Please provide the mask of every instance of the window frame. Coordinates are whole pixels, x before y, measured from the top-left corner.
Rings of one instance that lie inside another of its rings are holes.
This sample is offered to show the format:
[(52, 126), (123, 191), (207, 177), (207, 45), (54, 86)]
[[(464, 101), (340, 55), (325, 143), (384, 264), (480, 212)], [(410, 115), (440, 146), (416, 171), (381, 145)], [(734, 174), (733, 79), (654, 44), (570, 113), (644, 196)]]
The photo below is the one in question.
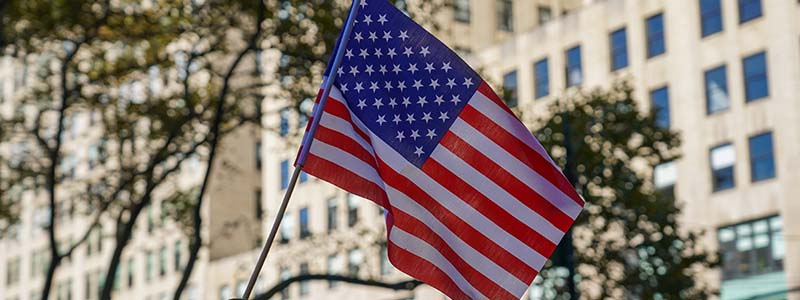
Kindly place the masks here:
[[(712, 193), (717, 193), (729, 190), (736, 189), (736, 152), (735, 145), (731, 142), (724, 142), (716, 145), (709, 150), (709, 165), (711, 173), (712, 189)], [(714, 161), (713, 159), (715, 150), (718, 150), (726, 147), (731, 147), (734, 152), (734, 160), (731, 166), (727, 167), (717, 170), (714, 166)], [(724, 171), (730, 167), (730, 176), (731, 182), (730, 186), (719, 186), (717, 179), (718, 178), (717, 171)]]
[(519, 83), (518, 72), (516, 69), (511, 71), (504, 73), (503, 78), (503, 100), (509, 108), (514, 108), (518, 106), (519, 102)]
[[(584, 75), (583, 71), (582, 62), (582, 45), (579, 44), (566, 49), (564, 53), (565, 57), (565, 82), (567, 88), (575, 86), (579, 86), (583, 84)], [(580, 74), (580, 78), (577, 82), (573, 82), (570, 79), (571, 71), (577, 68)], [(570, 54), (575, 50), (577, 54), (577, 63), (576, 63), (570, 59)]]
[[(753, 135), (748, 138), (748, 145), (749, 159), (751, 182), (756, 183), (766, 181), (777, 178), (777, 167), (775, 155), (775, 146), (774, 131), (765, 131), (760, 133)], [(756, 157), (754, 154), (754, 146), (753, 142), (760, 138), (768, 138), (769, 144), (769, 153), (761, 153)], [(755, 175), (756, 170), (755, 165), (759, 162), (768, 162), (771, 166), (771, 173), (764, 177)]]
[[(764, 100), (770, 97), (769, 72), (768, 59), (766, 51), (760, 51), (746, 56), (742, 58), (742, 70), (745, 100), (746, 103), (755, 102), (760, 100)], [(765, 93), (762, 95), (755, 96), (751, 99), (751, 88), (750, 84), (756, 82), (752, 80), (763, 80)], [(759, 57), (763, 60), (761, 66), (764, 68), (759, 72), (748, 75), (748, 61), (758, 59)]]
[[(731, 106), (731, 100), (729, 88), (728, 77), (728, 71), (727, 64), (723, 64), (707, 69), (703, 71), (704, 87), (706, 107), (706, 113), (708, 116), (713, 115), (724, 112), (730, 110)], [(712, 72), (719, 71), (721, 69), (721, 73), (724, 78), (724, 91), (726, 96), (726, 100), (727, 105), (723, 108), (715, 110), (712, 110), (711, 103), (711, 96), (709, 86), (709, 76)]]
[[(656, 125), (666, 129), (671, 128), (672, 124), (672, 120), (670, 102), (669, 85), (664, 85), (650, 90), (649, 92), (651, 107), (652, 114), (654, 118)], [(656, 107), (657, 102), (656, 95), (659, 91), (664, 91), (665, 95), (665, 99), (666, 103), (662, 108), (662, 106)], [(659, 124), (660, 118), (665, 111), (666, 115), (666, 124)]]
[[(614, 30), (609, 33), (609, 56), (610, 68), (612, 72), (624, 69), (628, 67), (630, 62), (629, 59), (627, 35), (627, 27), (624, 26), (615, 30)], [(617, 34), (622, 34), (622, 45), (616, 45), (615, 40)], [(617, 59), (621, 57), (624, 58), (624, 62), (620, 63)]]
[[(698, 5), (700, 22), (701, 38), (705, 38), (716, 34), (724, 31), (724, 18), (723, 13), (722, 0), (698, 0)], [(718, 18), (719, 22), (719, 28), (714, 31), (707, 30), (709, 27), (706, 26), (708, 20), (713, 20)], [(713, 9), (705, 10), (703, 5), (705, 1), (716, 1), (717, 6), (716, 4)], [(706, 18), (710, 16), (714, 19)]]
[[(733, 224), (730, 224), (717, 228), (716, 236), (720, 254), (720, 266), (722, 281), (739, 279), (782, 271), (785, 269), (785, 253), (780, 257), (776, 259), (775, 249), (778, 242), (782, 242), (784, 251), (785, 251), (785, 242), (783, 220), (782, 215), (772, 215), (766, 217), (749, 220)], [(768, 256), (765, 270), (753, 270), (742, 271), (741, 265), (732, 267), (726, 265), (731, 257), (734, 263), (739, 263), (744, 260), (751, 265), (757, 265), (759, 250)], [(757, 244), (758, 234), (766, 235), (768, 243), (766, 246), (758, 248)], [(766, 227), (764, 232), (759, 232), (757, 225), (765, 223)], [(732, 236), (730, 240), (721, 236), (725, 231)], [(748, 240), (751, 245), (743, 244), (739, 244), (740, 240), (744, 240)], [(747, 250), (742, 250), (738, 249), (743, 245), (751, 248)], [(745, 232), (739, 228), (749, 230)], [(732, 252), (733, 256), (728, 256)]]
[[(763, 4), (761, 0), (737, 0), (737, 9), (739, 21), (739, 24), (744, 24), (757, 19), (761, 18), (764, 14), (763, 9)], [(750, 16), (744, 16), (744, 11), (743, 7), (747, 5), (751, 5), (755, 3), (756, 1), (758, 5), (758, 13), (754, 15)]]
[(514, 0), (499, 0), (496, 2), (497, 6), (496, 11), (497, 25), (497, 29), (503, 32), (514, 32), (514, 16), (513, 12)]
[[(540, 99), (544, 97), (549, 96), (550, 92), (549, 67), (549, 61), (548, 57), (544, 57), (534, 62), (533, 70), (534, 80), (534, 95), (535, 99)], [(543, 65), (544, 71), (542, 75), (540, 72), (540, 66)], [(545, 88), (540, 88), (543, 86)], [(542, 90), (544, 91), (542, 94)]]
[[(458, 22), (467, 23), (471, 23), (471, 4), (470, 0), (454, 0), (454, 20)], [(463, 6), (466, 4), (466, 7)]]
[[(647, 59), (658, 57), (662, 55), (666, 54), (667, 50), (666, 39), (666, 33), (665, 22), (663, 12), (659, 12), (650, 16), (645, 19), (645, 32), (646, 54)], [(657, 19), (661, 20), (660, 21), (660, 31), (656, 32), (651, 32), (652, 21)], [(660, 52), (655, 52), (653, 45), (656, 41), (661, 41), (661, 47)]]

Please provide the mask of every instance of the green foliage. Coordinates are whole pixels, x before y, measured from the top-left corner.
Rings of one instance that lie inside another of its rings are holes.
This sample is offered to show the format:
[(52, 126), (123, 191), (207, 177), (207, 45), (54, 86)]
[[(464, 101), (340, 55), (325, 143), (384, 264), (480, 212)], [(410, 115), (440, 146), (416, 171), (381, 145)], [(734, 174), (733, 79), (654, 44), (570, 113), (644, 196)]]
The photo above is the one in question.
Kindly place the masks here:
[[(577, 94), (552, 105), (549, 117), (541, 121), (542, 126), (536, 135), (558, 164), (565, 167), (567, 161), (565, 145), (570, 144), (573, 150), (571, 156), (581, 193), (586, 198), (586, 207), (577, 221), (574, 231), (579, 288), (582, 292), (582, 299), (706, 299), (715, 293), (702, 283), (702, 273), (715, 265), (715, 258), (701, 245), (701, 233), (683, 230), (678, 221), (681, 211), (680, 204), (667, 192), (656, 190), (653, 185), (651, 171), (655, 166), (678, 158), (679, 134), (656, 125), (653, 114), (642, 112), (634, 99), (632, 88), (624, 81), (609, 89)], [(553, 268), (543, 271), (543, 277), (554, 276), (561, 272)], [(554, 288), (564, 283), (563, 276), (559, 283), (545, 283)], [(550, 298), (557, 298), (553, 292)]]

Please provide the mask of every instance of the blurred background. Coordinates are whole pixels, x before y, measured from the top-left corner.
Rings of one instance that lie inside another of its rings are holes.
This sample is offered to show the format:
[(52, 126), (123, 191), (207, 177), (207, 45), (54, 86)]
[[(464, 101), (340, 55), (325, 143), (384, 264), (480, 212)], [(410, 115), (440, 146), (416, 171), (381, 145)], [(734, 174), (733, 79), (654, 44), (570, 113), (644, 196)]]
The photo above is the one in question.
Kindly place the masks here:
[[(291, 176), (293, 161), (327, 62), (350, 1), (250, 0), (0, 0), (0, 293), (0, 300), (55, 299), (223, 300), (241, 295)], [(393, 2), (450, 46), (483, 75), (542, 142), (588, 202), (574, 229), (530, 288), (524, 299), (800, 299), (800, 224), (790, 216), (800, 211), (792, 197), (800, 191), (800, 134), (800, 3), (790, 0), (411, 0)], [(257, 299), (446, 299), (441, 294), (395, 270), (386, 257), (384, 213), (377, 205), (303, 174), (272, 252), (256, 285)]]

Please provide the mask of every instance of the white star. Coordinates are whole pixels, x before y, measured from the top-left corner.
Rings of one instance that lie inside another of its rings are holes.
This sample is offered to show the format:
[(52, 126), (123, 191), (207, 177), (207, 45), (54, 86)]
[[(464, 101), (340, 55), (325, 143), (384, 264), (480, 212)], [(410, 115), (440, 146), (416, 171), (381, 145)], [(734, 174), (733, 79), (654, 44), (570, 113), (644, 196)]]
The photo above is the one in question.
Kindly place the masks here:
[(384, 23), (388, 22), (387, 17), (386, 19), (386, 15), (379, 15), (378, 21), (376, 21), (382, 24), (380, 25), (384, 25)]
[(363, 99), (358, 101), (357, 107), (362, 110), (367, 106), (366, 101), (367, 100)]
[(398, 139), (401, 143), (402, 141), (405, 137), (404, 132), (402, 131), (398, 131), (397, 134), (396, 139)]
[(473, 81), (472, 83), (472, 78), (465, 78), (465, 80), (463, 84), (464, 85), (468, 88), (470, 88), (471, 85), (474, 85)]
[(390, 101), (388, 105), (392, 107), (393, 109), (398, 105), (396, 101), (396, 98), (390, 98)]
[(400, 65), (394, 65), (393, 68), (392, 72), (396, 72), (394, 73), (398, 74), (402, 71), (400, 67)]
[(450, 62), (446, 62), (445, 64), (444, 62), (441, 69), (446, 73), (450, 70), (452, 69), (451, 64)]
[(397, 126), (401, 121), (402, 123), (401, 117), (400, 119), (400, 115), (394, 115), (393, 121), (391, 122), (394, 122)]
[(409, 38), (407, 31), (401, 31), (399, 37), (400, 38), (405, 42), (405, 40)]
[(375, 101), (373, 105), (374, 107), (375, 105), (376, 109), (380, 109), (380, 107), (384, 105), (382, 102), (382, 98), (377, 98), (379, 99), (375, 99)]
[(404, 53), (403, 51), (403, 55), (407, 55), (405, 56), (409, 57), (414, 54), (411, 47), (406, 47)]
[(407, 116), (406, 121), (410, 124), (411, 124), (415, 121), (417, 120), (414, 118), (414, 114), (407, 114)]
[(381, 49), (379, 48), (377, 48), (374, 54), (376, 56), (379, 58), (381, 58), (383, 54)]
[(440, 105), (446, 101), (444, 100), (442, 95), (437, 95), (435, 100), (433, 101), (437, 104)]
[(366, 68), (365, 72), (369, 74), (370, 76), (375, 72), (372, 66), (373, 65), (367, 65)]
[(405, 81), (399, 81), (398, 84), (397, 88), (399, 88), (402, 93), (406, 88), (407, 88), (405, 84)]
[(412, 132), (410, 136), (410, 137), (416, 141), (416, 139), (420, 137), (419, 132), (419, 130), (412, 130)]
[(388, 71), (385, 65), (381, 65), (379, 71), (382, 75), (386, 75), (384, 74), (388, 72)]
[(385, 31), (383, 37), (387, 42), (392, 38), (391, 33), (391, 31)]
[(357, 81), (356, 86), (354, 89), (359, 93), (364, 89), (362, 83)]
[(450, 78), (452, 79), (448, 79), (448, 81), (446, 85), (452, 89), (453, 87), (457, 85), (454, 78)]
[(359, 56), (360, 56), (364, 59), (365, 59), (369, 56), (368, 51), (367, 49), (361, 49), (360, 52)]
[(426, 122), (427, 123), (434, 118), (431, 117), (431, 113), (430, 112), (428, 113), (423, 113), (423, 115), (422, 120)]
[(345, 73), (343, 69), (343, 67), (339, 67), (337, 71), (338, 76), (340, 77), (344, 75)]
[(391, 92), (391, 91), (393, 87), (391, 83), (391, 81), (386, 81), (384, 87), (386, 90), (387, 88), (387, 92)]
[(426, 70), (430, 73), (428, 74), (432, 73), (433, 70), (435, 70), (434, 64), (432, 63), (426, 63), (425, 71)]
[(400, 103), (406, 107), (407, 108), (410, 104), (411, 106), (411, 102), (409, 97), (404, 97), (402, 103)]
[(424, 153), (422, 149), (422, 147), (415, 147), (416, 149), (414, 153), (415, 154), (419, 157), (421, 157), (422, 153), (423, 155)]
[(431, 82), (429, 86), (435, 89), (439, 87), (441, 85), (438, 83), (438, 79), (431, 79)]
[(345, 56), (349, 59), (350, 59), (354, 56), (352, 52), (352, 49), (348, 49), (347, 51), (346, 49), (346, 53)]
[(431, 139), (432, 139), (438, 135), (435, 132), (435, 130), (427, 129), (428, 133), (425, 135), (428, 137)]
[(376, 121), (376, 124), (377, 122), (379, 126), (381, 126), (386, 122), (388, 122), (385, 119), (385, 115), (380, 115)]
[(415, 88), (418, 90), (423, 87), (423, 85), (421, 81), (422, 80), (413, 80), (415, 81), (414, 85), (411, 86)]
[(370, 32), (368, 39), (372, 40), (373, 42), (378, 39), (378, 38), (375, 32)]
[(429, 102), (427, 101), (425, 96), (421, 96), (418, 98), (417, 105), (418, 103), (421, 107), (425, 107), (423, 106)]
[(356, 76), (359, 72), (357, 66), (351, 66), (350, 68), (350, 72), (348, 72), (354, 76)]
[(342, 84), (340, 88), (340, 91), (341, 89), (342, 93), (345, 93), (350, 90), (347, 88), (347, 84)]
[(366, 0), (361, 0), (360, 2), (360, 6), (363, 8), (368, 5)]
[(397, 54), (395, 48), (389, 48), (389, 52), (386, 54), (391, 58), (393, 59)]
[(451, 102), (455, 105), (457, 105), (461, 102), (460, 95), (453, 95), (451, 100), (449, 101)]
[(365, 22), (368, 26), (373, 22), (371, 16), (372, 15), (365, 15), (364, 21), (362, 22)]
[(449, 119), (447, 112), (442, 112), (441, 111), (440, 116), (438, 119), (442, 120), (444, 122)]
[(418, 69), (416, 65), (417, 64), (409, 64), (409, 66), (408, 71), (412, 73), (412, 75), (415, 74), (416, 71), (418, 71)]
[(420, 54), (424, 56), (422, 57), (428, 57), (426, 56), (430, 54), (429, 47), (421, 47)]
[(358, 41), (359, 43), (363, 40), (362, 33), (360, 32), (356, 32), (354, 39)]
[(376, 82), (371, 82), (370, 88), (368, 89), (372, 90), (373, 93), (375, 93), (375, 91), (379, 89), (378, 83)]

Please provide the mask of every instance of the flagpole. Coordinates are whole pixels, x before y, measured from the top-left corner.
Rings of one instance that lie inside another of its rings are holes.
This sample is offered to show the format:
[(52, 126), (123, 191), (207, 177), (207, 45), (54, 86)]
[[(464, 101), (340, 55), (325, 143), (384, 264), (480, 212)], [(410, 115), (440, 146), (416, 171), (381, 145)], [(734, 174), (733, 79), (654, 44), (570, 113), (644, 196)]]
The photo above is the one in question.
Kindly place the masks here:
[(261, 252), (241, 299), (247, 300), (250, 299), (251, 294), (261, 270), (266, 260), (267, 256), (277, 234), (278, 229), (284, 216), (290, 199), (309, 153), (313, 139), (319, 125), (325, 106), (327, 102), (337, 74), (336, 70), (341, 66), (349, 38), (354, 26), (356, 16), (359, 9), (358, 0), (353, 0), (343, 31), (338, 49), (334, 56), (333, 64), (331, 66), (328, 76), (323, 83), (323, 91), (320, 97), (319, 103), (314, 107), (312, 122), (303, 140), (300, 153), (297, 159), (295, 168), (266, 242)]

